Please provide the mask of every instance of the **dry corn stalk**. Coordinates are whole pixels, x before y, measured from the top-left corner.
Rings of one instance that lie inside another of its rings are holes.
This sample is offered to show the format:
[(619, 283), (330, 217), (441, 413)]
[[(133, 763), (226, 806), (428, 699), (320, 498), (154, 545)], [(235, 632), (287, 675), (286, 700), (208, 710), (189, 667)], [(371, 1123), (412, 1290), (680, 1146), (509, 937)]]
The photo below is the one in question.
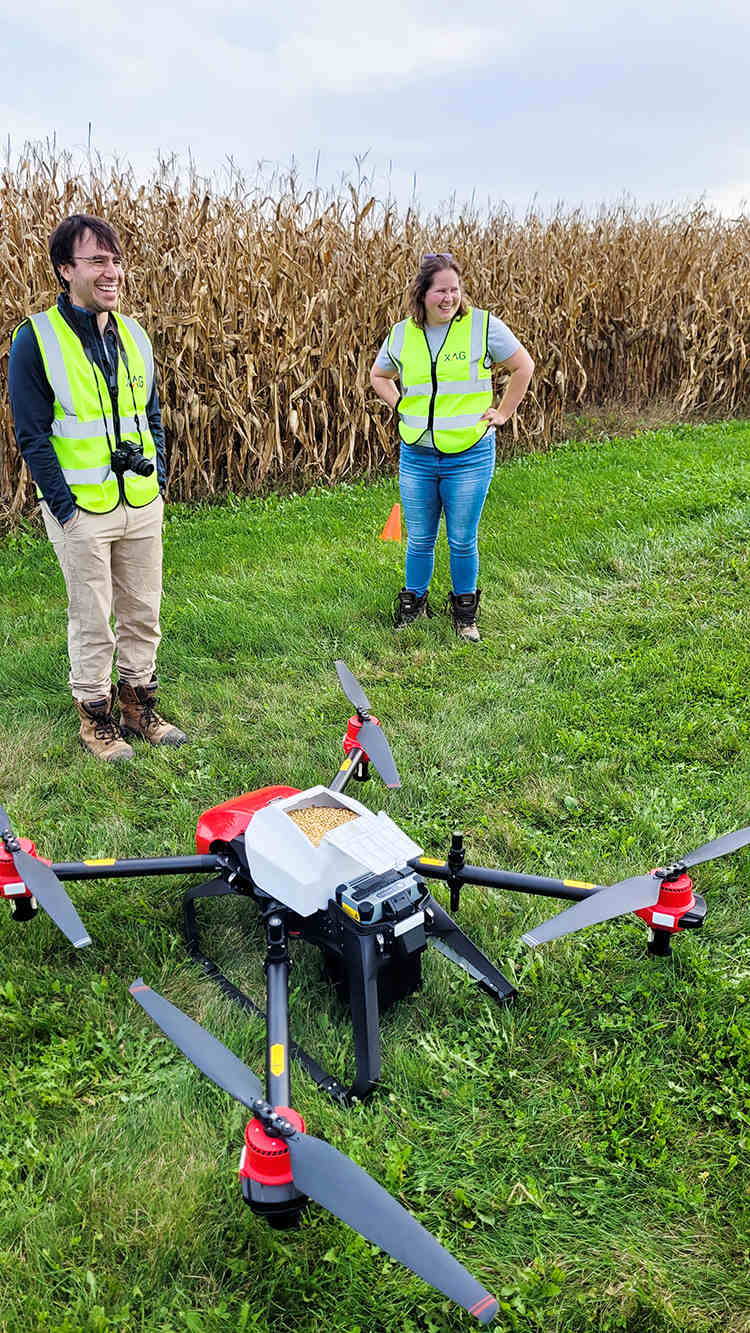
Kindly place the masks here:
[[(543, 448), (563, 432), (566, 413), (610, 401), (637, 407), (654, 398), (673, 403), (677, 414), (740, 414), (750, 401), (747, 342), (750, 313), (750, 220), (725, 220), (701, 206), (684, 213), (636, 213), (620, 206), (590, 218), (575, 211), (544, 219), (532, 213), (520, 221), (501, 209), (482, 218), (472, 211), (443, 222), (378, 201), (367, 191), (301, 195), (294, 175), (249, 189), (239, 177), (222, 192), (207, 191), (202, 180), (181, 181), (173, 162), (160, 163), (148, 186), (138, 185), (129, 169), (75, 168), (70, 157), (32, 150), (0, 176), (0, 359), (6, 361), (9, 336), (21, 318), (54, 302), (56, 288), (47, 257), (47, 236), (60, 217), (77, 210), (104, 215), (120, 230), (129, 266), (123, 307), (141, 319), (154, 340), (167, 441), (170, 495), (187, 500), (225, 492), (249, 493), (395, 469), (397, 442), (392, 415), (373, 397), (368, 369), (391, 323), (405, 314), (405, 295), (418, 255), (425, 249), (449, 249), (461, 258), (469, 299), (500, 314), (536, 358), (535, 379), (511, 429), (498, 437), (502, 453)], [(1, 527), (34, 508), (33, 491), (13, 441), (5, 373), (0, 373)]]

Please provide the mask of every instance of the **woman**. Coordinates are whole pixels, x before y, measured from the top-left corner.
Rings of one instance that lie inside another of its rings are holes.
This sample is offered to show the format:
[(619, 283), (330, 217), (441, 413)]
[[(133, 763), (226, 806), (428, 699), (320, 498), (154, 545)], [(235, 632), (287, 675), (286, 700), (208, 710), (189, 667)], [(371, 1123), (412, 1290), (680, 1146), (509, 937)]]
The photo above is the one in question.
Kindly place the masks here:
[[(398, 629), (431, 612), (427, 595), (434, 565), (434, 552), (441, 512), (445, 513), (452, 587), (451, 608), (455, 631), (468, 641), (480, 641), (477, 626), (478, 524), (495, 465), (495, 427), (506, 424), (526, 392), (534, 366), (531, 357), (503, 322), (486, 311), (470, 307), (463, 296), (458, 265), (449, 253), (425, 255), (409, 291), (411, 316), (393, 326), (370, 371), (371, 384), (378, 397), (398, 411), (401, 446), (399, 481), (407, 528), (406, 585), (396, 597), (395, 624)], [(500, 406), (493, 407), (492, 368), (498, 365), (511, 372)], [(401, 380), (401, 395), (395, 382)]]

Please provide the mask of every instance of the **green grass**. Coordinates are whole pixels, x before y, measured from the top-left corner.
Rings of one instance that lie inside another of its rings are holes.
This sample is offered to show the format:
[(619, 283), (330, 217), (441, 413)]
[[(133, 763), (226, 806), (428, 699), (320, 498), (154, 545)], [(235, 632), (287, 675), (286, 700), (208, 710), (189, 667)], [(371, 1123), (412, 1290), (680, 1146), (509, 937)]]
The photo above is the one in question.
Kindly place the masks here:
[[(390, 794), (376, 781), (353, 793), (386, 810), (433, 855), (445, 853), (452, 828), (464, 829), (470, 861), (606, 883), (672, 859), (722, 832), (748, 824), (750, 427), (736, 424), (650, 433), (518, 460), (498, 469), (482, 522), (483, 644), (459, 644), (443, 615), (394, 635), (389, 606), (402, 580), (403, 548), (377, 540), (398, 489), (393, 481), (169, 513), (160, 671), (165, 712), (191, 732), (190, 745), (109, 769), (81, 753), (67, 689), (62, 581), (50, 546), (28, 529), (0, 545), (4, 609), (0, 704), (0, 797), (18, 829), (53, 860), (191, 851), (197, 814), (234, 793), (277, 782), (305, 787), (333, 776), (347, 712), (332, 665), (341, 656), (362, 682), (391, 739), (404, 787)], [(467, 888), (458, 920), (521, 989), (516, 1005), (501, 1010), (434, 950), (425, 955), (423, 992), (383, 1018), (383, 1090), (365, 1106), (341, 1112), (295, 1069), (294, 1100), (311, 1130), (351, 1155), (396, 1194), (502, 1300), (498, 1330), (736, 1333), (750, 1328), (748, 1145), (750, 1138), (750, 1002), (748, 853), (704, 866), (695, 879), (710, 908), (704, 931), (684, 933), (667, 963), (646, 959), (644, 926), (631, 917), (530, 952), (519, 942), (522, 931), (557, 910), (553, 901)], [(77, 955), (42, 913), (26, 927), (0, 912), (0, 1031), (4, 1142), (0, 1154), (0, 1328), (5, 1333), (372, 1333), (449, 1333), (474, 1322), (316, 1207), (297, 1233), (272, 1233), (242, 1203), (235, 1177), (245, 1113), (188, 1066), (126, 995), (139, 972), (263, 1073), (263, 1025), (230, 1005), (187, 959), (180, 931), (181, 882), (156, 879), (70, 886), (95, 944)], [(297, 948), (292, 982), (291, 1030), (340, 1078), (353, 1072), (347, 1022), (321, 979), (317, 954)], [(249, 906), (224, 901), (201, 908), (206, 948), (256, 1000), (263, 1000), (262, 936)], [(441, 536), (432, 600), (448, 594), (447, 553)]]

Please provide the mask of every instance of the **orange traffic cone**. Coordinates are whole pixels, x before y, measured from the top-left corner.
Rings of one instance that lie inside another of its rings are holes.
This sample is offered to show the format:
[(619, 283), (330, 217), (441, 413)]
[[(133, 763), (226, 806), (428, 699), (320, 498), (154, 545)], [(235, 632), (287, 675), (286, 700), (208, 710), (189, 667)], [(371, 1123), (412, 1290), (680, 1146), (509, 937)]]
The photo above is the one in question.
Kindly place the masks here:
[(401, 542), (402, 538), (401, 527), (401, 517), (400, 506), (397, 502), (392, 509), (385, 525), (380, 535), (382, 540), (387, 541), (396, 541)]

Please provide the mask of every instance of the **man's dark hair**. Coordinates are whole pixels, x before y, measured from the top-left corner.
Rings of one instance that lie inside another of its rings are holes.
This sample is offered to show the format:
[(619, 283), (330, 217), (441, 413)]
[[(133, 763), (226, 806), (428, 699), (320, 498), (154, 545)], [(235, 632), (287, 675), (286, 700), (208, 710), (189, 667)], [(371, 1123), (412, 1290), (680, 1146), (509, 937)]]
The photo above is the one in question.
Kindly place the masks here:
[(91, 232), (102, 247), (114, 255), (118, 259), (122, 258), (122, 247), (117, 233), (113, 227), (107, 222), (89, 215), (75, 214), (65, 218), (54, 230), (49, 237), (49, 250), (51, 262), (57, 278), (64, 291), (69, 291), (69, 285), (60, 272), (60, 267), (73, 262), (73, 249), (76, 242), (80, 240), (86, 231)]

